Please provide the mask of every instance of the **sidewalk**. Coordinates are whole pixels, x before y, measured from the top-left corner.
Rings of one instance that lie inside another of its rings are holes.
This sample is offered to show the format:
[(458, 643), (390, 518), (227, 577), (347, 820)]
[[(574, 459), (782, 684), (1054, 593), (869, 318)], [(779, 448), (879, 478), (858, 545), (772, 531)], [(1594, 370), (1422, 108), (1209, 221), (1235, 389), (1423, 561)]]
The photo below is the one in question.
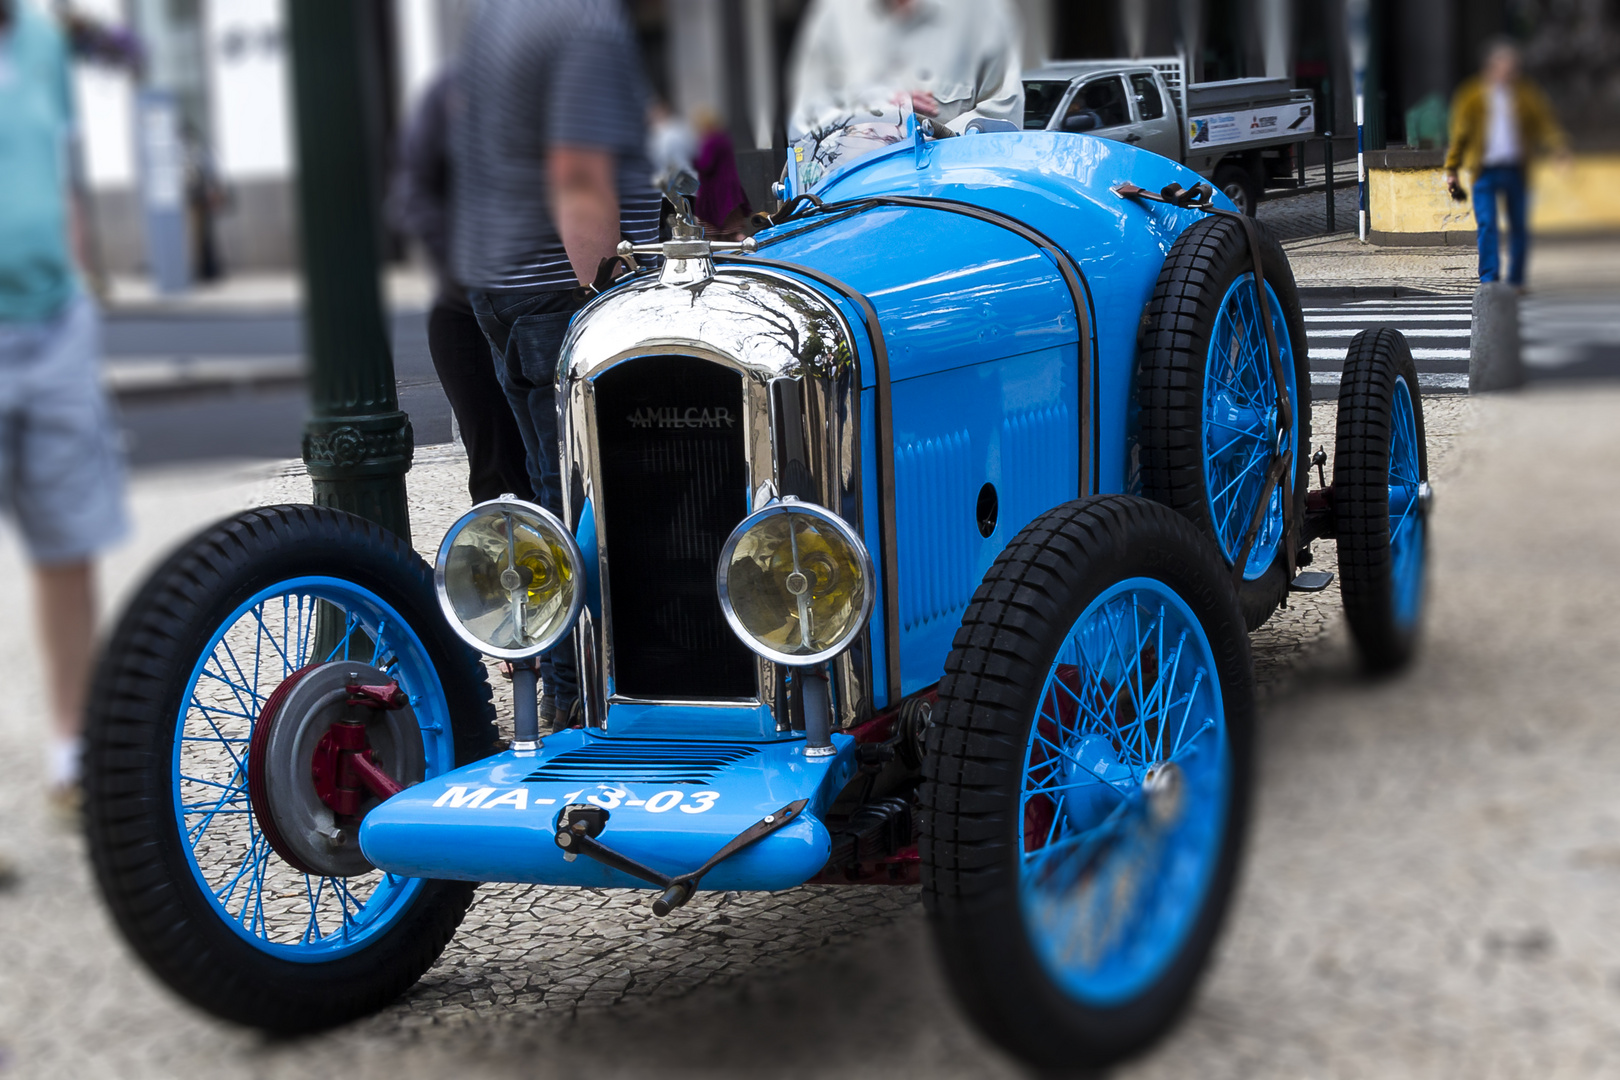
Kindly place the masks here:
[[(1612, 779), (1620, 764), (1611, 719), (1619, 688), (1620, 578), (1601, 569), (1620, 559), (1620, 485), (1611, 472), (1553, 468), (1550, 462), (1610, 460), (1620, 449), (1612, 417), (1620, 390), (1587, 388), (1426, 402), (1432, 475), (1439, 489), (1427, 640), (1416, 670), (1401, 678), (1370, 682), (1355, 671), (1335, 589), (1299, 596), (1253, 639), (1262, 696), (1254, 829), (1241, 890), (1215, 964), (1182, 1024), (1154, 1054), (1119, 1069), (1120, 1080), (1485, 1076), (1511, 1078), (1614, 1075), (1620, 1061), (1611, 1008), (1620, 981), (1620, 941), (1612, 931), (1612, 899), (1620, 880)], [(208, 1019), (161, 990), (116, 937), (88, 879), (81, 841), (48, 825), (38, 767), (41, 696), (28, 621), (0, 623), (0, 674), (10, 691), (0, 711), (0, 846), (21, 863), (21, 883), (0, 895), (0, 1055), (7, 1077), (301, 1077), (338, 1059), (356, 1080), (446, 1076), (627, 1077), (657, 1073), (712, 1077), (987, 1078), (1021, 1074), (974, 1033), (943, 985), (914, 889), (808, 887), (769, 895), (707, 893), (666, 921), (647, 915), (646, 893), (484, 886), (442, 960), (408, 996), (376, 1017), (318, 1037), (274, 1041)], [(111, 601), (118, 603), (169, 545), (207, 519), (252, 503), (309, 496), (296, 462), (254, 471), (181, 470), (136, 481), (136, 539), (104, 563)], [(465, 502), (457, 453), (420, 456), (409, 478), (416, 547), (428, 552)], [(27, 584), (14, 543), (0, 539), (0, 601), (23, 612)], [(1333, 431), (1333, 405), (1312, 408), (1317, 432)], [(1335, 567), (1332, 545), (1317, 544), (1319, 565)], [(1548, 551), (1584, 551), (1584, 561), (1549, 558)]]
[[(1331, 291), (1344, 296), (1396, 296), (1406, 289), (1444, 295), (1471, 295), (1478, 287), (1476, 250), (1463, 247), (1389, 247), (1361, 243), (1350, 232), (1283, 241), (1299, 287), (1321, 296)], [(1559, 238), (1537, 238), (1531, 249), (1528, 281), (1532, 291), (1553, 293), (1620, 292), (1620, 240), (1607, 238)]]
[[(150, 278), (143, 276), (115, 275), (109, 278), (107, 293), (102, 299), (105, 315), (114, 318), (126, 318), (191, 316), (209, 318), (249, 315), (290, 314), (298, 311), (302, 304), (302, 278), (295, 270), (234, 273), (217, 282), (202, 284), (178, 294), (158, 293)], [(434, 289), (433, 276), (424, 268), (416, 265), (386, 267), (383, 279), (384, 298), (390, 311), (422, 311), (431, 305)]]

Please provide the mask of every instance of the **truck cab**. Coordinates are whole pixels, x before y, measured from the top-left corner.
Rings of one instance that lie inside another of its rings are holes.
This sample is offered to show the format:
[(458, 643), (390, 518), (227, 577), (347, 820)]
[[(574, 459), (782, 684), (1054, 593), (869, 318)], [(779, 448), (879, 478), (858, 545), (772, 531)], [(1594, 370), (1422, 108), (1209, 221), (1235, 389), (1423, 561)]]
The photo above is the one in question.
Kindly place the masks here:
[(1057, 61), (1025, 73), (1025, 128), (1091, 135), (1139, 146), (1181, 163), (1207, 178), (1245, 212), (1252, 214), (1267, 187), (1297, 186), (1301, 182), (1288, 176), (1300, 166), (1303, 142), (1315, 133), (1314, 99), (1310, 92), (1293, 88), (1286, 79), (1250, 78), (1189, 84), (1184, 62), (1179, 56), (1136, 60)]
[(1090, 134), (1138, 146), (1179, 162), (1183, 157), (1183, 145), (1175, 99), (1163, 75), (1148, 64), (1122, 66), (1113, 61), (1059, 63), (1039, 69), (1025, 78), (1026, 98), (1025, 128)]

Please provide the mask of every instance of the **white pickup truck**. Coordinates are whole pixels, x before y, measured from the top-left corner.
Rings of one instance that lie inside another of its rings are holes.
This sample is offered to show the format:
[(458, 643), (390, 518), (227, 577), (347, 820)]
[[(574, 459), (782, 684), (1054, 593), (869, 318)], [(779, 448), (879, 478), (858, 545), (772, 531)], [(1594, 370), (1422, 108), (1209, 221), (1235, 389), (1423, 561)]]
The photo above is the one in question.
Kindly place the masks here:
[(1316, 109), (1311, 91), (1292, 88), (1287, 79), (1250, 78), (1187, 85), (1181, 57), (1128, 60), (1058, 61), (1025, 73), (1025, 128), (1086, 133), (1138, 145), (1184, 164), (1208, 178), (1241, 209), (1252, 216), (1268, 182), (1295, 173), (1304, 142), (1316, 132)]

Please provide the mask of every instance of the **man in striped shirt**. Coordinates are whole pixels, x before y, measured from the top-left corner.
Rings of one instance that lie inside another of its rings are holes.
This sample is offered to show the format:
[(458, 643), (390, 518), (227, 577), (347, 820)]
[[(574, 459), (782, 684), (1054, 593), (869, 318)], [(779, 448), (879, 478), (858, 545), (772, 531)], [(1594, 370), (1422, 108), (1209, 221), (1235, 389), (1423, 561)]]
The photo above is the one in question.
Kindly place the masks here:
[[(626, 13), (619, 0), (482, 0), (468, 20), (459, 67), (459, 101), (452, 104), (452, 156), (458, 179), (452, 193), (453, 276), (466, 285), (475, 315), (492, 348), (496, 370), (525, 442), (531, 484), (544, 507), (561, 514), (561, 485), (554, 375), (563, 336), (601, 259), (613, 253), (621, 237), (643, 243), (657, 238), (660, 206), (644, 153), (648, 88)], [(541, 662), (542, 720), (566, 726), (577, 702), (577, 678), (569, 646), (564, 643)]]

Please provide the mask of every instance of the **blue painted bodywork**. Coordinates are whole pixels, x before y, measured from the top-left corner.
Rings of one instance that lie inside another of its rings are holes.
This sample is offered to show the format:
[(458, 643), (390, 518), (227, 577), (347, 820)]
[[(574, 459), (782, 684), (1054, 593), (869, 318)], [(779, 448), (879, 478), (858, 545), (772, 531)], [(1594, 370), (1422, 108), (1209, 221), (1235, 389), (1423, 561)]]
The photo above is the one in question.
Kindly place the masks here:
[[(1006, 214), (1044, 234), (1068, 254), (1084, 278), (1091, 332), (1093, 417), (1081, 417), (1079, 322), (1055, 262), (1027, 240), (1000, 226), (929, 208), (881, 207), (826, 225), (812, 217), (758, 234), (762, 255), (819, 269), (864, 294), (877, 312), (888, 351), (895, 447), (902, 684), (896, 696), (876, 664), (873, 700), (891, 703), (937, 682), (963, 609), (992, 561), (1018, 531), (1043, 511), (1081, 495), (1080, 441), (1091, 440), (1094, 492), (1134, 491), (1134, 375), (1138, 324), (1171, 244), (1202, 212), (1119, 198), (1111, 188), (1128, 181), (1149, 189), (1200, 183), (1200, 177), (1168, 159), (1113, 141), (1061, 133), (1018, 132), (971, 135), (919, 144), (904, 142), (854, 161), (829, 177), (813, 193), (830, 204), (894, 195), (950, 199)], [(862, 341), (864, 489), (877, 491), (872, 358)], [(986, 482), (996, 487), (1001, 510), (993, 533), (982, 538), (975, 524), (976, 499)], [(883, 558), (875, 499), (867, 499), (864, 533), (873, 552)], [(808, 278), (803, 280), (842, 308), (853, 326), (863, 326), (857, 309)], [(873, 655), (884, 655), (883, 625), (872, 621)]]
[[(831, 838), (821, 816), (855, 771), (853, 739), (835, 734), (836, 756), (806, 758), (803, 741), (761, 743), (650, 741), (569, 729), (546, 737), (539, 752), (507, 751), (427, 780), (388, 800), (365, 816), (359, 833), (362, 852), (377, 867), (401, 876), (602, 887), (648, 887), (645, 883), (584, 857), (568, 862), (553, 840), (558, 813), (570, 802), (589, 802), (609, 810), (610, 819), (602, 840), (624, 855), (671, 876), (696, 869), (735, 835), (800, 798), (809, 800), (805, 815), (717, 866), (701, 883), (704, 889), (776, 890), (802, 884), (827, 864)], [(672, 705), (667, 721), (694, 720)]]

